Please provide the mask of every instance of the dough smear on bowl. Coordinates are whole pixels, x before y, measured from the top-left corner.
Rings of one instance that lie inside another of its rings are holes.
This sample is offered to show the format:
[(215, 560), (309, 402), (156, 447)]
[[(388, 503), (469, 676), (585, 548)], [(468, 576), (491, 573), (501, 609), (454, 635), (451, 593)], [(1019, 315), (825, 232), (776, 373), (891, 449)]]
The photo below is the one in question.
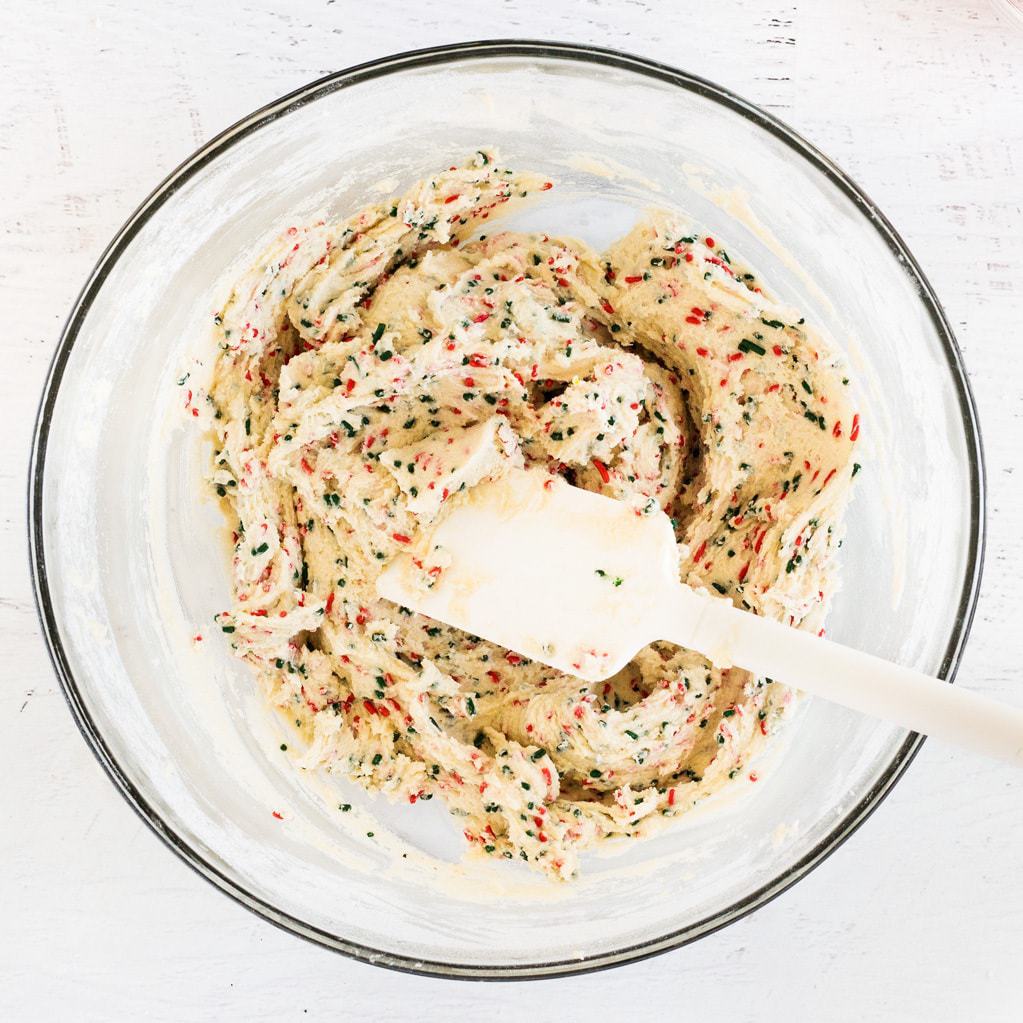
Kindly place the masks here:
[[(445, 569), (424, 541), (430, 529), (468, 489), (517, 465), (539, 466), (585, 488), (628, 501), (641, 513), (662, 507), (675, 521), (687, 583), (713, 589), (752, 611), (818, 631), (831, 593), (859, 426), (836, 353), (713, 238), (694, 233), (676, 214), (652, 214), (601, 256), (574, 239), (494, 231), (499, 213), (552, 183), (501, 167), (492, 152), (484, 152), (346, 220), (289, 227), (238, 281), (214, 321), (219, 356), (208, 396), (216, 438), (211, 479), (233, 529), (233, 606), (216, 617), (233, 650), (254, 668), (271, 700), (298, 726), (307, 744), (301, 766), (325, 767), (405, 802), (443, 798), (472, 850), (483, 856), (519, 860), (561, 879), (574, 875), (582, 849), (606, 838), (646, 836), (724, 785), (756, 781), (750, 765), (794, 700), (790, 689), (739, 670), (716, 670), (701, 656), (660, 642), (646, 648), (615, 679), (594, 686), (375, 597), (374, 580), (392, 557), (409, 549), (421, 557), (425, 583)], [(536, 587), (558, 586), (555, 572)]]

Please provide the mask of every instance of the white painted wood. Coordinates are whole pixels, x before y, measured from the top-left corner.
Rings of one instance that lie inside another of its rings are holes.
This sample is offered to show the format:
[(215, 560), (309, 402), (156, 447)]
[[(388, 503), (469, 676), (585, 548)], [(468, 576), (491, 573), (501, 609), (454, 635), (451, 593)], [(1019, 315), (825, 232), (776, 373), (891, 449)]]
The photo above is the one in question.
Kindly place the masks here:
[(5, 671), (0, 700), (0, 1014), (3, 1020), (115, 1020), (463, 1019), (598, 1021), (618, 1018), (764, 1020), (1019, 1020), (1023, 1001), (1020, 948), (1023, 937), (1023, 775), (976, 757), (927, 746), (891, 797), (861, 831), (809, 878), (751, 918), (681, 951), (624, 969), (554, 982), (482, 986), (400, 976), (348, 961), (275, 930), (221, 896), (168, 853), (114, 792), (76, 732), (45, 655), (32, 608), (24, 542), (24, 475), (36, 398), (65, 313), (107, 239), (143, 196), (198, 144), (260, 104), (329, 71), (393, 51), (473, 37), (528, 36), (594, 42), (630, 50), (715, 79), (781, 116), (846, 168), (890, 216), (924, 266), (957, 329), (981, 411), (990, 474), (989, 553), (981, 606), (960, 679), (984, 693), (1023, 706), (1017, 565), (1023, 557), (1023, 340), (1023, 27), (986, 0), (802, 0), (722, 0), (683, 4), (669, 0), (520, 0), (415, 4), (403, 0), (231, 3), (86, 0), (7, 0), (0, 42), (0, 339), (7, 369), (0, 373), (0, 643)]

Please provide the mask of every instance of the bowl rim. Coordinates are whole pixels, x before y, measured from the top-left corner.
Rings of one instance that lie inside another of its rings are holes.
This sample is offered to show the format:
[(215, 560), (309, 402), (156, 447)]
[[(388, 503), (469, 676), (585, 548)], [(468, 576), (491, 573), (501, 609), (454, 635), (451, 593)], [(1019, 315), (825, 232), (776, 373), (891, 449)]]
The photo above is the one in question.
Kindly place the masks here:
[(154, 213), (201, 168), (260, 127), (330, 93), (403, 70), (467, 62), (484, 58), (539, 58), (627, 71), (689, 91), (722, 105), (775, 136), (828, 178), (874, 227), (913, 280), (943, 348), (956, 391), (969, 457), (970, 516), (969, 561), (951, 634), (938, 675), (953, 683), (976, 610), (986, 543), (984, 457), (976, 406), (956, 339), (930, 283), (897, 231), (860, 187), (836, 165), (786, 124), (730, 91), (704, 78), (626, 52), (578, 43), (516, 39), (494, 39), (447, 44), (385, 56), (319, 78), (257, 109), (208, 141), (171, 172), (132, 213), (105, 248), (76, 299), (64, 325), (45, 380), (36, 417), (27, 481), (29, 554), (36, 608), (53, 668), (79, 730), (110, 779), (147, 826), (185, 863), (241, 905), (282, 929), (357, 960), (413, 974), (479, 980), (520, 980), (580, 974), (633, 962), (686, 945), (736, 921), (768, 903), (815, 868), (847, 840), (887, 796), (922, 746), (925, 737), (910, 732), (876, 783), (815, 847), (780, 875), (738, 901), (693, 924), (651, 940), (579, 958), (503, 964), (460, 964), (422, 959), (358, 944), (296, 918), (247, 890), (192, 848), (158, 813), (122, 770), (86, 708), (64, 649), (51, 596), (45, 556), (43, 486), (50, 425), (69, 355), (94, 299), (126, 247)]

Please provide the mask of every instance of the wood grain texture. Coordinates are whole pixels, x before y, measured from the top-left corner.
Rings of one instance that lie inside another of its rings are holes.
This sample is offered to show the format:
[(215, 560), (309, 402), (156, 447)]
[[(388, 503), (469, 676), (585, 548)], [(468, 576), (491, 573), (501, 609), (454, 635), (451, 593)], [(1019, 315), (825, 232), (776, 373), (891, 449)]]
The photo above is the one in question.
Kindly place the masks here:
[(0, 338), (7, 368), (0, 376), (0, 633), (5, 669), (0, 695), (0, 1018), (7, 1020), (138, 1020), (463, 1019), (590, 1021), (615, 1018), (765, 1020), (1019, 1020), (1023, 995), (1019, 948), (1023, 937), (1023, 778), (1005, 768), (929, 745), (872, 820), (814, 874), (753, 917), (676, 953), (609, 973), (536, 984), (472, 985), (401, 976), (347, 961), (267, 926), (193, 875), (155, 840), (108, 783), (74, 728), (45, 655), (32, 607), (24, 538), (24, 476), (36, 400), (64, 316), (105, 242), (145, 194), (197, 145), (260, 104), (327, 72), (390, 52), (473, 37), (540, 37), (617, 46), (715, 79), (788, 121), (850, 172), (893, 220), (928, 273), (958, 333), (979, 406), (989, 462), (989, 556), (978, 617), (960, 677), (965, 685), (1023, 705), (1017, 566), (1023, 559), (1023, 358), (1023, 28), (984, 0), (864, 0), (672, 2), (668, 0), (508, 0), (502, 3), (311, 0), (222, 4), (136, 0), (7, 0), (0, 49)]

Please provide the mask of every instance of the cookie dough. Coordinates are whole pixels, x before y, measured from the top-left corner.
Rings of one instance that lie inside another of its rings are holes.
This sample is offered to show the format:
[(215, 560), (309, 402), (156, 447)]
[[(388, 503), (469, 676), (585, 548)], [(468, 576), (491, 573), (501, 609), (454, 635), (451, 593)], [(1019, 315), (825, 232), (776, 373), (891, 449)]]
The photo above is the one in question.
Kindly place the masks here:
[[(471, 849), (485, 858), (520, 860), (559, 879), (574, 876), (582, 849), (609, 838), (644, 838), (723, 786), (755, 783), (754, 761), (794, 699), (782, 683), (714, 667), (698, 653), (654, 643), (609, 682), (592, 685), (375, 597), (378, 572), (476, 484), (516, 466), (534, 466), (647, 511), (665, 509), (676, 527), (687, 583), (714, 590), (753, 612), (818, 632), (835, 579), (835, 561), (860, 427), (836, 353), (720, 244), (669, 212), (650, 215), (600, 257), (579, 242), (540, 234), (493, 233), (498, 213), (553, 186), (534, 174), (511, 172), (486, 150), (468, 160), (344, 221), (289, 227), (238, 281), (214, 319), (218, 358), (207, 398), (216, 440), (210, 483), (226, 510), (233, 533), (232, 606), (216, 619), (232, 649), (252, 666), (272, 701), (301, 732), (301, 767), (329, 769), (401, 801), (444, 800)], [(444, 565), (423, 562), (425, 582)]]

